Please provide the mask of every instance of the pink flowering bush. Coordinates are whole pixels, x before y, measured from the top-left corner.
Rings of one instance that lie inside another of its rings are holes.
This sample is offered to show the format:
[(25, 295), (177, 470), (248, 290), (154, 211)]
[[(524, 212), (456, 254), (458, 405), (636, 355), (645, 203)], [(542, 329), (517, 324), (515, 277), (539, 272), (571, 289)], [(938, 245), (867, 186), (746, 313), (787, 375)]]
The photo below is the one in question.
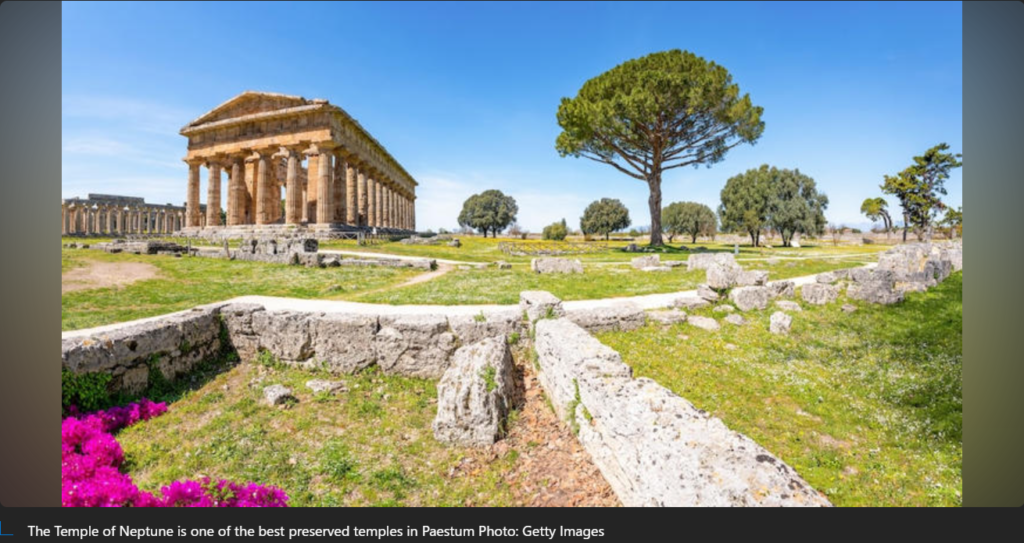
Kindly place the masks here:
[(250, 483), (244, 486), (222, 480), (215, 483), (210, 480), (175, 482), (161, 489), (160, 496), (139, 490), (128, 475), (119, 471), (125, 459), (123, 451), (112, 434), (118, 430), (163, 414), (167, 409), (166, 404), (143, 399), (139, 402), (82, 416), (74, 407), (68, 409), (69, 416), (62, 421), (62, 506), (67, 507), (286, 507), (288, 496), (279, 489)]

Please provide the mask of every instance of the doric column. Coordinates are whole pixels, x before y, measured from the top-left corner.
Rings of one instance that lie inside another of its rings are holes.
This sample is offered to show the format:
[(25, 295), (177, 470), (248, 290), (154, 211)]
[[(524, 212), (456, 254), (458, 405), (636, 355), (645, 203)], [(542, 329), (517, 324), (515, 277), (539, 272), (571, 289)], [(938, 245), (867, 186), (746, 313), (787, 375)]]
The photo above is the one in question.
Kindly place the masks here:
[(383, 183), (380, 174), (376, 174), (375, 177), (375, 192), (376, 190), (375, 203), (376, 225), (379, 228), (384, 226), (383, 211)]
[(318, 224), (330, 224), (334, 219), (335, 213), (334, 209), (332, 179), (333, 179), (331, 166), (332, 153), (328, 145), (322, 144), (316, 144), (305, 152), (309, 158), (308, 182), (312, 193), (315, 186), (315, 216), (311, 217)]
[(267, 150), (258, 151), (258, 156), (256, 166), (256, 225), (263, 225), (270, 224), (272, 221), (271, 195), (272, 191), (271, 183), (270, 170), (273, 160), (271, 151)]
[(383, 226), (386, 228), (392, 228), (392, 211), (391, 206), (392, 202), (391, 195), (391, 189), (389, 185), (385, 184), (383, 188)]
[(376, 197), (377, 193), (376, 188), (377, 183), (376, 178), (376, 172), (370, 169), (367, 173), (367, 226), (372, 228), (377, 226), (377, 218)]
[(346, 208), (346, 217), (345, 221), (348, 225), (355, 226), (359, 226), (359, 192), (357, 188), (357, 172), (353, 157), (347, 157), (345, 165), (346, 185), (346, 195), (347, 199)]
[(104, 206), (105, 224), (105, 232), (108, 234), (114, 234), (113, 211), (113, 206)]
[(62, 202), (61, 208), (62, 214), (62, 236), (67, 235), (68, 229), (67, 224), (68, 212), (67, 205)]
[(124, 208), (118, 207), (116, 215), (117, 215), (117, 231), (118, 235), (123, 236), (125, 233), (125, 227), (124, 223), (125, 213)]
[(200, 196), (200, 174), (199, 170), (200, 166), (200, 162), (188, 162), (189, 167), (186, 208), (187, 208), (187, 227), (198, 227), (200, 222), (200, 206), (199, 202)]
[(287, 162), (286, 189), (286, 223), (293, 225), (301, 224), (303, 216), (304, 201), (302, 191), (299, 173), (300, 163), (300, 158), (298, 152), (294, 149), (286, 149)]
[(334, 160), (334, 164), (332, 170), (332, 195), (331, 199), (334, 212), (331, 222), (341, 224), (346, 222), (347, 204), (346, 193), (347, 195), (345, 156), (340, 150), (335, 150), (333, 154)]
[(244, 224), (244, 220), (246, 199), (246, 188), (244, 176), (244, 171), (245, 165), (241, 156), (236, 156), (231, 158), (231, 169), (228, 188), (227, 219), (227, 226), (234, 226)]
[(208, 185), (206, 224), (208, 227), (221, 226), (221, 166), (218, 162), (209, 161), (207, 167), (209, 172)]
[(245, 200), (243, 224), (256, 224), (257, 210), (260, 195), (258, 192), (258, 183), (259, 155), (254, 153), (246, 157), (244, 163), (244, 182), (246, 191)]
[(93, 211), (91, 207), (87, 206), (85, 208), (84, 222), (85, 226), (85, 235), (90, 235), (93, 231)]
[(357, 226), (368, 226), (369, 210), (368, 182), (366, 170), (361, 165), (358, 170), (358, 219)]
[(409, 230), (416, 230), (415, 207), (415, 196), (411, 196), (409, 201), (410, 217), (410, 221)]

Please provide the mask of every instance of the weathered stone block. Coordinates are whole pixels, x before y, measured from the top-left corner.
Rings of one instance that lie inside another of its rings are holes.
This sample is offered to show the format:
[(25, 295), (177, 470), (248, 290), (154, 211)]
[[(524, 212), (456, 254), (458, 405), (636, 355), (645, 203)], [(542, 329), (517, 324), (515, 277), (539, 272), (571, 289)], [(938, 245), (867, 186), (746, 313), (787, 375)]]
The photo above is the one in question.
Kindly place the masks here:
[(355, 373), (371, 366), (377, 361), (377, 354), (374, 345), (379, 327), (377, 316), (328, 313), (315, 318), (309, 323), (312, 327), (312, 350), (316, 361), (322, 363), (324, 368), (334, 373)]
[(581, 261), (577, 259), (573, 260), (561, 258), (536, 258), (531, 261), (531, 268), (533, 272), (541, 274), (582, 274), (584, 271)]
[(638, 305), (630, 303), (621, 303), (610, 306), (588, 309), (568, 310), (565, 315), (567, 319), (580, 326), (591, 333), (597, 333), (611, 331), (629, 331), (643, 327), (645, 323), (645, 313)]
[(451, 356), (457, 346), (455, 335), (450, 332), (446, 318), (439, 315), (380, 316), (380, 329), (374, 339), (374, 348), (378, 364), (386, 374), (425, 378), (440, 378), (448, 367)]
[(792, 324), (792, 317), (782, 312), (775, 312), (770, 318), (770, 332), (773, 334), (782, 335), (786, 335), (790, 332)]
[(545, 291), (524, 291), (520, 293), (520, 311), (525, 313), (528, 321), (532, 323), (545, 318), (560, 317), (565, 315), (561, 300), (550, 293)]
[(801, 296), (805, 302), (815, 305), (823, 305), (834, 302), (838, 298), (839, 292), (839, 286), (817, 283), (803, 285), (801, 288)]
[(740, 287), (733, 289), (730, 293), (730, 300), (742, 311), (747, 311), (767, 308), (769, 297), (769, 290), (765, 287), (749, 286), (751, 287)]
[(438, 385), (438, 412), (433, 424), (434, 437), (440, 442), (464, 446), (489, 446), (499, 439), (506, 430), (507, 418), (512, 408), (515, 395), (512, 358), (506, 341), (502, 338), (489, 338), (460, 348), (455, 353), (451, 365), (444, 373)]

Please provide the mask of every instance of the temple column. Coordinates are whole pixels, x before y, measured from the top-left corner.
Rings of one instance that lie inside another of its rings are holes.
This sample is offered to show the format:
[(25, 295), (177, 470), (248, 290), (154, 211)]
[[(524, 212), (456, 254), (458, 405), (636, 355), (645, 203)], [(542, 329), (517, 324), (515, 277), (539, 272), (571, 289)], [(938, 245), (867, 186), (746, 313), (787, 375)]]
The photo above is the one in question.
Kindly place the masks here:
[(207, 204), (206, 223), (207, 227), (221, 226), (221, 164), (210, 161), (207, 166), (209, 172)]
[(113, 211), (113, 207), (107, 206), (104, 210), (106, 222), (106, 233), (111, 234), (115, 233), (114, 232)]
[(307, 167), (305, 171), (305, 181), (303, 185), (304, 192), (303, 197), (303, 223), (308, 224), (312, 223), (316, 220), (319, 189), (319, 179), (318, 175), (320, 156), (319, 152), (312, 154), (308, 152), (312, 149), (306, 149), (300, 156), (300, 161), (303, 155), (307, 157)]
[(187, 209), (187, 227), (198, 227), (200, 223), (200, 206), (199, 202), (200, 196), (200, 163), (196, 162), (188, 162), (189, 168), (186, 209)]
[(117, 210), (117, 231), (119, 236), (123, 236), (125, 234), (124, 219), (124, 209), (119, 207)]
[(346, 185), (346, 173), (345, 158), (343, 153), (339, 151), (333, 152), (334, 160), (334, 165), (332, 171), (332, 201), (334, 212), (331, 222), (340, 224), (345, 222), (347, 212)]
[(392, 191), (389, 185), (385, 185), (384, 190), (384, 228), (393, 228), (392, 197)]
[(273, 159), (269, 150), (258, 151), (258, 156), (256, 166), (256, 189), (255, 193), (256, 203), (256, 225), (262, 225), (270, 224), (272, 221), (270, 202), (270, 198), (272, 190), (269, 172)]
[(384, 227), (384, 183), (381, 179), (379, 174), (374, 176), (375, 188), (377, 191), (377, 195), (376, 200), (373, 200), (377, 210), (377, 227), (380, 228)]
[(376, 172), (371, 170), (367, 175), (367, 226), (373, 228), (377, 226), (377, 209), (376, 205), (377, 191), (377, 187)]
[(301, 181), (299, 176), (300, 160), (297, 150), (291, 149), (287, 149), (286, 153), (288, 162), (287, 164), (286, 187), (286, 224), (295, 225), (301, 224), (303, 217), (304, 200), (302, 192)]
[(88, 236), (92, 233), (92, 210), (87, 206), (85, 209), (84, 220), (85, 230), (84, 234)]
[(409, 200), (410, 219), (409, 230), (416, 230), (415, 209), (415, 197), (411, 197)]
[(259, 198), (257, 176), (258, 178), (259, 158), (258, 154), (252, 154), (244, 160), (244, 171), (246, 192), (244, 218), (243, 224), (256, 224), (257, 210)]
[(368, 181), (365, 169), (361, 166), (358, 170), (358, 219), (357, 226), (368, 226), (369, 210)]
[(309, 182), (311, 187), (315, 187), (315, 214), (314, 218), (316, 223), (324, 225), (331, 223), (335, 218), (334, 201), (334, 189), (331, 182), (333, 178), (331, 166), (332, 153), (329, 148), (319, 144), (306, 151), (309, 158)]
[(244, 217), (247, 191), (244, 176), (245, 165), (241, 156), (232, 158), (232, 166), (229, 181), (227, 215), (227, 226), (235, 226), (244, 224)]
[(359, 192), (357, 188), (358, 183), (357, 178), (357, 171), (352, 157), (348, 157), (345, 164), (346, 186), (346, 194), (347, 198), (346, 211), (346, 224), (353, 226), (359, 226)]
[(66, 204), (62, 203), (61, 209), (62, 211), (62, 236), (67, 235), (68, 231), (67, 221), (68, 217), (68, 210)]

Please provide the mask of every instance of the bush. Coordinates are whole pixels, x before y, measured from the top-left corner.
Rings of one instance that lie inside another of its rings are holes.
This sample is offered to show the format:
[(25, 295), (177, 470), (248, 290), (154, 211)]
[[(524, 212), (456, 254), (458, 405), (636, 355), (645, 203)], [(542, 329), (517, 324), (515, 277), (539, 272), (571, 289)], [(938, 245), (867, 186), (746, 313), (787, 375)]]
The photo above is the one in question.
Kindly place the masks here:
[(543, 239), (545, 240), (564, 241), (568, 235), (568, 231), (564, 218), (561, 222), (552, 224), (544, 228), (542, 234)]

